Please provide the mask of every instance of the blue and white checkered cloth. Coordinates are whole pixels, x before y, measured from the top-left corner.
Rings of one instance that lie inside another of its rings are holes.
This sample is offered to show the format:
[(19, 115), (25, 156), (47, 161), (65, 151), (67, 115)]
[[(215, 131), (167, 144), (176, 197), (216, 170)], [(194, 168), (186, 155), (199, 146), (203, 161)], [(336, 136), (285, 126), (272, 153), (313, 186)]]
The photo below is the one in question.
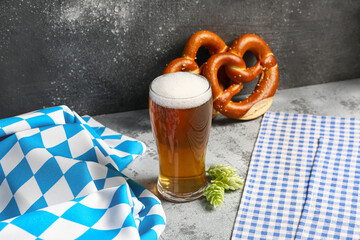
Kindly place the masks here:
[[(359, 237), (358, 233), (360, 218), (355, 216), (360, 214), (355, 210), (360, 208), (360, 196), (358, 191), (359, 179), (354, 172), (359, 172), (359, 154), (351, 141), (360, 141), (360, 120), (353, 118), (326, 117), (306, 115), (267, 112), (264, 116), (259, 134), (252, 157), (233, 233), (232, 239), (323, 239), (329, 237)], [(328, 194), (330, 200), (321, 204), (324, 211), (318, 211), (319, 194)], [(323, 142), (330, 143), (336, 148), (332, 151), (327, 150), (322, 152), (322, 148), (327, 148)], [(328, 178), (338, 180), (326, 188), (322, 185)], [(352, 175), (346, 172), (349, 165), (353, 168)], [(334, 219), (329, 222), (329, 213), (330, 211)], [(335, 153), (338, 163), (330, 155)], [(352, 154), (354, 154), (352, 160), (346, 160)], [(340, 149), (336, 143), (343, 144)], [(337, 195), (336, 199), (331, 199), (333, 195)], [(327, 158), (325, 166), (322, 161)], [(344, 199), (349, 199), (345, 204)], [(348, 191), (343, 190), (348, 187)]]
[(158, 239), (165, 226), (165, 215), (159, 199), (149, 191), (124, 176), (120, 173), (132, 160), (145, 151), (145, 145), (141, 142), (115, 132), (103, 126), (90, 117), (81, 117), (65, 106), (61, 106), (33, 112), (15, 117), (0, 120), (0, 239)]
[(313, 168), (311, 174), (307, 196), (300, 220), (296, 235), (296, 239), (360, 239), (360, 195), (359, 191), (360, 187), (360, 139), (352, 140), (348, 140), (340, 139), (336, 141), (320, 138), (319, 145), (315, 158)]

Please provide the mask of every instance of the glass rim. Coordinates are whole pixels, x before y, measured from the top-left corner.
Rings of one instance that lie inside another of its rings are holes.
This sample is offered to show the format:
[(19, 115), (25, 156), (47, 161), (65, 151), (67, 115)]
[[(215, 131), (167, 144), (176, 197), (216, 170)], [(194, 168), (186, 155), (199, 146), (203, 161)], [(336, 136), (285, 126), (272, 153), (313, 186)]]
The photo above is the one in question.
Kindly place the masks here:
[[(171, 99), (184, 100), (195, 99), (200, 97), (206, 94), (210, 91), (211, 91), (211, 84), (209, 80), (203, 76), (198, 74), (191, 73), (189, 74), (193, 74), (205, 80), (208, 84), (208, 86), (206, 90), (200, 94), (195, 96), (187, 97), (170, 97), (162, 95), (153, 90), (152, 86), (155, 80), (159, 78), (164, 76), (165, 74), (159, 76), (152, 80), (152, 81), (150, 84), (149, 90), (155, 95), (160, 97), (164, 99)], [(172, 73), (167, 73), (170, 74)]]

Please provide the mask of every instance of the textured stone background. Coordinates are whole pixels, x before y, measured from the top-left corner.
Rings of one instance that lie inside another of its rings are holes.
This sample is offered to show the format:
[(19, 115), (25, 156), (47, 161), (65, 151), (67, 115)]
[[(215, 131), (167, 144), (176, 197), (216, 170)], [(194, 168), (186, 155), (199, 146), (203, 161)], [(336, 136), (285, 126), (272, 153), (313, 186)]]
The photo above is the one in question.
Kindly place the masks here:
[[(151, 80), (161, 73), (166, 64), (180, 55), (187, 40), (194, 32), (204, 29), (214, 31), (229, 44), (243, 33), (256, 33), (266, 41), (274, 53), (279, 63), (280, 79), (280, 89), (356, 78), (360, 76), (360, 2), (355, 0), (293, 1), (289, 0), (229, 1), (208, 0), (188, 1), (139, 0), (135, 1), (113, 0), (1, 0), (0, 8), (0, 118), (55, 105), (65, 104), (79, 113), (93, 115), (146, 108), (148, 99), (148, 86)], [(252, 89), (251, 84), (241, 92), (247, 95)], [(253, 58), (249, 54), (248, 62), (253, 64)]]

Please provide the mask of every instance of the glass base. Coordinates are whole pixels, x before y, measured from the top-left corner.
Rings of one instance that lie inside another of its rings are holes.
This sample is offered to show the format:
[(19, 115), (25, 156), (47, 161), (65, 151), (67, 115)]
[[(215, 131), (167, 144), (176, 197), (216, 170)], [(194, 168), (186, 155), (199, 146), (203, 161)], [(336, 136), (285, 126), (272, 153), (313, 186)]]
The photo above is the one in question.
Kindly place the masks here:
[(164, 189), (158, 181), (157, 184), (157, 190), (162, 197), (166, 200), (173, 202), (179, 202), (179, 203), (183, 202), (187, 202), (192, 201), (199, 198), (203, 196), (203, 191), (206, 187), (206, 184), (197, 191), (195, 192), (179, 194), (175, 194)]

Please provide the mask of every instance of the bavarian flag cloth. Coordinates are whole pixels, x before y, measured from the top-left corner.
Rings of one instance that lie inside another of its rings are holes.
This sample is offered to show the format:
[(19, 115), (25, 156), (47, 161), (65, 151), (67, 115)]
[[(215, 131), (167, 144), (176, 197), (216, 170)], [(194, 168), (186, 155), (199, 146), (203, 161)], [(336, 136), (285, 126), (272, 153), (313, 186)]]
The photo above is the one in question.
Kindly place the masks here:
[(141, 142), (115, 132), (103, 126), (90, 117), (81, 117), (65, 106), (60, 106), (41, 110), (14, 117), (0, 120), (0, 239), (158, 239), (165, 227), (165, 216), (160, 200), (150, 192), (120, 173), (130, 162), (145, 151), (145, 145)]

